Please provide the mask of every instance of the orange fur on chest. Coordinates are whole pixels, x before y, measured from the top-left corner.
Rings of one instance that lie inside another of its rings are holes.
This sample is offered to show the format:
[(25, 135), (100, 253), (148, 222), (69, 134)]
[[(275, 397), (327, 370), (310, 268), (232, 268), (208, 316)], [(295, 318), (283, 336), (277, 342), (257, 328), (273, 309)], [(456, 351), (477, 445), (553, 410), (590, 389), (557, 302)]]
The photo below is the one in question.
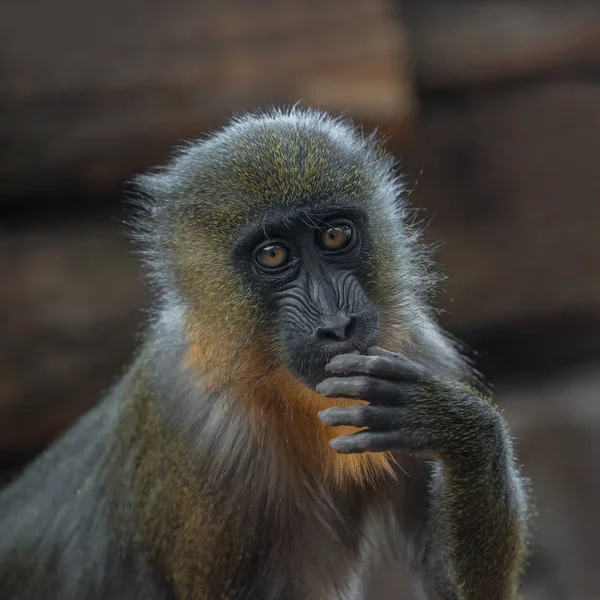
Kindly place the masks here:
[(352, 434), (360, 429), (351, 426), (327, 427), (318, 419), (318, 412), (333, 406), (351, 406), (364, 401), (349, 399), (325, 397), (303, 385), (282, 363), (266, 374), (256, 375), (264, 371), (264, 357), (260, 350), (248, 350), (238, 357), (238, 363), (226, 372), (210, 368), (213, 356), (207, 351), (210, 346), (193, 344), (188, 354), (186, 363), (192, 368), (201, 370), (203, 383), (210, 389), (227, 389), (232, 397), (231, 402), (242, 402), (255, 432), (270, 443), (276, 444), (275, 455), (286, 463), (285, 467), (295, 471), (306, 472), (319, 480), (341, 486), (348, 484), (367, 485), (393, 472), (390, 462), (394, 460), (389, 453), (338, 454), (329, 445), (329, 441), (339, 436)]
[(347, 426), (327, 427), (318, 419), (318, 412), (333, 406), (351, 406), (364, 401), (339, 398), (327, 398), (301, 384), (284, 366), (279, 366), (248, 399), (255, 404), (262, 407), (262, 414), (268, 416), (267, 422), (271, 424), (281, 446), (281, 451), (292, 461), (298, 461), (302, 466), (318, 477), (333, 481), (337, 484), (354, 483), (365, 484), (372, 483), (384, 474), (391, 474), (390, 455), (386, 453), (340, 454), (334, 451), (329, 445), (329, 441), (339, 436), (355, 433), (359, 428)]

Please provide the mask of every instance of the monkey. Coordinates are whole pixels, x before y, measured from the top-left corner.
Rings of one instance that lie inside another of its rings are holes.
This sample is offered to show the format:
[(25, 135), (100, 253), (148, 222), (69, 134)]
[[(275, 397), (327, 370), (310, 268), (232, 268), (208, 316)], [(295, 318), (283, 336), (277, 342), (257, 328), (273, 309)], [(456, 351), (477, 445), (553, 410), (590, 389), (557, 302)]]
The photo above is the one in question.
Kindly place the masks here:
[(185, 145), (161, 168), (137, 177), (133, 230), (156, 299), (153, 312), (130, 365), (103, 400), (48, 449), (0, 497), (0, 596), (7, 600), (41, 599), (322, 600), (359, 598), (365, 557), (404, 550), (415, 598), (431, 600), (508, 600), (516, 598), (528, 544), (528, 497), (508, 425), (457, 342), (439, 326), (431, 299), (440, 279), (431, 253), (406, 203), (397, 164), (377, 134), (366, 135), (347, 118), (296, 106), (237, 115), (217, 132)]

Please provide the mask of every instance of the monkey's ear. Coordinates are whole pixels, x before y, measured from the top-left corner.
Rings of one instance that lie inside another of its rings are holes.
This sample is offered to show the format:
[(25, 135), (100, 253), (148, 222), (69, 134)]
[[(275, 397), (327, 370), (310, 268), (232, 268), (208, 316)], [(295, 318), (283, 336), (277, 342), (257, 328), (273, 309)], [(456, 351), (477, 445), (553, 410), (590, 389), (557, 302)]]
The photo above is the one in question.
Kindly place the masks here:
[(136, 240), (144, 242), (146, 237), (157, 223), (156, 218), (158, 216), (161, 197), (161, 173), (149, 173), (147, 174), (139, 175), (128, 182), (130, 189), (126, 195), (126, 200), (129, 205), (133, 206), (133, 213), (128, 223), (132, 229), (133, 235)]
[(365, 142), (369, 148), (374, 149), (378, 156), (382, 156), (386, 153), (384, 137), (380, 135), (380, 130), (378, 126), (370, 133), (366, 135), (362, 131), (362, 126), (361, 128), (361, 133), (363, 133), (363, 137)]
[(136, 253), (140, 257), (149, 285), (157, 291), (168, 288), (170, 284), (170, 270), (166, 254), (165, 242), (169, 225), (169, 221), (165, 214), (168, 204), (166, 197), (168, 190), (165, 184), (166, 177), (159, 169), (152, 172), (138, 176), (128, 182), (129, 188), (126, 193), (126, 201), (132, 208), (131, 214), (125, 221), (128, 236), (134, 243), (137, 248)]
[(135, 193), (139, 195), (155, 202), (166, 199), (171, 187), (170, 182), (171, 177), (164, 167), (157, 167), (145, 173), (138, 175), (133, 178), (129, 182)]
[(379, 174), (380, 179), (388, 189), (386, 194), (393, 199), (395, 211), (402, 219), (404, 216), (405, 205), (403, 192), (404, 188), (404, 177), (401, 173), (401, 159), (397, 159), (388, 149), (387, 145), (392, 136), (388, 135), (382, 135), (378, 127), (366, 135), (361, 128), (360, 133), (363, 146), (370, 158), (373, 162), (376, 170)]

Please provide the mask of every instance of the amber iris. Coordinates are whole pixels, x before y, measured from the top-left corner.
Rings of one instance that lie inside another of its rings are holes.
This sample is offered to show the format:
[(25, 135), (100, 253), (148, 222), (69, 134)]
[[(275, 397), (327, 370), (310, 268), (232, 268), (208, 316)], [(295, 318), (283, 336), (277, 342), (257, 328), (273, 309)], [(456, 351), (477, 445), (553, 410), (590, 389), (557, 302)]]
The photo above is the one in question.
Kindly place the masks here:
[(256, 258), (257, 262), (262, 266), (266, 268), (275, 268), (280, 267), (286, 263), (288, 258), (288, 251), (283, 245), (273, 244), (262, 247), (257, 253)]
[(320, 243), (323, 248), (327, 250), (340, 250), (347, 246), (350, 242), (352, 240), (353, 232), (352, 228), (346, 225), (332, 226), (324, 232), (320, 237)]

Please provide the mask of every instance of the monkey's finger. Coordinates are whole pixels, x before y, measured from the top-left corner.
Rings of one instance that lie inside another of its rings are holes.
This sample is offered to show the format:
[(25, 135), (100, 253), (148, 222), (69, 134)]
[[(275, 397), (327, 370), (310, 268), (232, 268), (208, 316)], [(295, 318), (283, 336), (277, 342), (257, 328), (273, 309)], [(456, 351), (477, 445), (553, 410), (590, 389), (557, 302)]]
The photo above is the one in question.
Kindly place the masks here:
[(325, 371), (333, 375), (368, 375), (388, 380), (412, 382), (416, 383), (422, 379), (425, 373), (423, 367), (404, 357), (399, 356), (393, 357), (376, 355), (370, 356), (348, 354), (335, 356), (325, 367)]
[(316, 391), (321, 394), (327, 397), (355, 398), (366, 400), (373, 403), (397, 403), (410, 398), (414, 390), (414, 386), (409, 384), (394, 382), (373, 377), (363, 376), (355, 376), (351, 377), (334, 377), (326, 379), (316, 386)]
[(330, 441), (330, 446), (337, 452), (341, 454), (388, 451), (401, 449), (405, 447), (403, 433), (398, 431), (384, 432), (378, 432), (362, 431), (351, 435), (341, 436)]
[(382, 348), (374, 346), (368, 348), (365, 355), (368, 356), (377, 356), (401, 363), (407, 368), (412, 368), (423, 376), (425, 375), (425, 367), (414, 359), (409, 357), (405, 354), (397, 352), (393, 352)]
[(367, 349), (366, 355), (373, 356), (396, 357), (402, 356), (401, 354), (394, 352), (388, 350), (378, 346), (372, 346)]
[(361, 405), (357, 405), (349, 407), (333, 407), (319, 412), (317, 417), (327, 426), (343, 426), (366, 427), (373, 429), (393, 429), (400, 424), (404, 416), (402, 408), (385, 406)]

